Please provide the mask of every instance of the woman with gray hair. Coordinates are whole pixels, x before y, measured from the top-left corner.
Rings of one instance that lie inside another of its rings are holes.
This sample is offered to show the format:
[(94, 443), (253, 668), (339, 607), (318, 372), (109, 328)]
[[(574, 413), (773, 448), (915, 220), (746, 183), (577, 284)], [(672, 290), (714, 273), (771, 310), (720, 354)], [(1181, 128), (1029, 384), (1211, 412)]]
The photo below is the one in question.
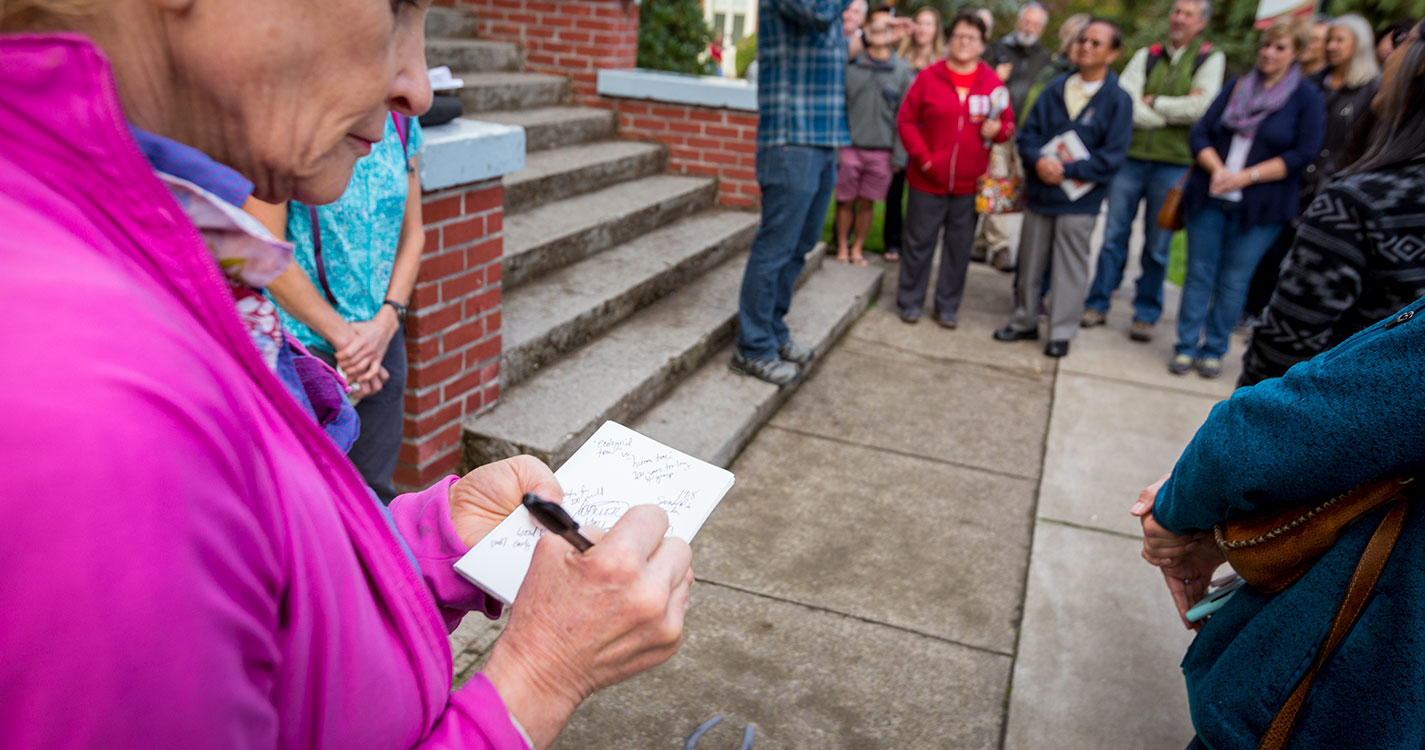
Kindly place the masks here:
[(528, 456), (492, 464), (380, 505), (339, 445), (350, 438), (350, 409), (336, 374), (285, 335), (261, 289), (291, 264), (292, 250), (239, 208), (248, 199), (326, 204), (343, 194), (356, 161), (380, 141), (391, 112), (415, 118), (432, 103), (424, 56), (424, 0), (8, 0), (0, 3), (0, 125), (9, 140), (0, 154), (0, 295), (7, 307), (0, 333), (10, 365), (0, 373), (0, 506), (6, 534), (0, 568), (0, 694), (12, 698), (0, 716), (0, 744), (40, 748), (548, 748), (584, 697), (661, 662), (677, 651), (692, 577), (687, 543), (664, 538), (668, 518), (655, 507), (634, 508), (582, 555), (556, 534), (542, 537), (505, 629), (480, 674), (454, 691), (447, 633), (471, 610), (498, 617), (502, 604), (457, 576), (451, 565), (533, 492), (558, 500), (561, 488), (546, 465)]

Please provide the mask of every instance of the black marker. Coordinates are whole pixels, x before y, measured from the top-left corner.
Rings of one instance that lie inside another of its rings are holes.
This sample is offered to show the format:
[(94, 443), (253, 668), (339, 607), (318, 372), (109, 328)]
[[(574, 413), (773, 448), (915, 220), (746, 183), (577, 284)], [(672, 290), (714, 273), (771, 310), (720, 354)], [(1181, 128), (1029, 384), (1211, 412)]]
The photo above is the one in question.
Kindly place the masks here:
[(539, 525), (565, 539), (581, 553), (586, 551), (594, 545), (591, 541), (578, 532), (579, 525), (560, 505), (543, 499), (532, 493), (526, 493), (522, 499), (522, 503)]

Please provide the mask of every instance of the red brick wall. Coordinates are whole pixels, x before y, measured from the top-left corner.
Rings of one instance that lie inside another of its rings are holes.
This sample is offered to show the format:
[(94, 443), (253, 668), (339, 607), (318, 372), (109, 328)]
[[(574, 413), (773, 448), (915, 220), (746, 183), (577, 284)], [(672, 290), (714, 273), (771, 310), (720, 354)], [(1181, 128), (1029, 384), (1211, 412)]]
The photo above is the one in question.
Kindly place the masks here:
[(596, 101), (597, 70), (601, 68), (627, 69), (636, 67), (639, 7), (630, 0), (440, 0), (442, 4), (468, 7), (477, 11), (480, 38), (517, 42), (525, 49), (525, 70), (569, 76), (576, 99), (581, 103)]
[(403, 438), (395, 480), (404, 489), (420, 489), (456, 469), (460, 458), (461, 419), (492, 407), (499, 396), (499, 357), (501, 353), (501, 304), (503, 185), (501, 178), (428, 193), (423, 199), (426, 244), (407, 322), (408, 371)]
[(619, 133), (623, 138), (655, 141), (669, 146), (669, 168), (676, 173), (712, 176), (719, 179), (719, 204), (729, 207), (754, 208), (759, 205), (760, 192), (756, 183), (755, 162), (757, 116), (754, 112), (677, 104), (609, 98), (619, 115)]

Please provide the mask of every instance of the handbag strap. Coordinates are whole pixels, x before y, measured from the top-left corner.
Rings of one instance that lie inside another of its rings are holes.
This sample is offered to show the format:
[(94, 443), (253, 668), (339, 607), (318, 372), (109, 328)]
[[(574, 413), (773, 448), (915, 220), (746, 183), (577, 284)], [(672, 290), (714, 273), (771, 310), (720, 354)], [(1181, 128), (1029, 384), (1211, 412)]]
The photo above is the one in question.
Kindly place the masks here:
[[(319, 219), (316, 207), (308, 206), (309, 217), (312, 230), (314, 259), (319, 285), (325, 297), (334, 309), (339, 309), (339, 304), (329, 285), (324, 260)], [(402, 154), (406, 165), (407, 173), (411, 171), (411, 160), (406, 154), (410, 124), (410, 118), (401, 116), (392, 111), (391, 117), (402, 146)]]
[(1269, 725), (1259, 745), (1259, 750), (1281, 750), (1285, 748), (1316, 676), (1360, 617), (1402, 531), (1409, 504), (1407, 500), (1393, 505), (1379, 524), (1368, 543), (1353, 574), (1341, 604), (1333, 619), (1326, 638), (1307, 671)]

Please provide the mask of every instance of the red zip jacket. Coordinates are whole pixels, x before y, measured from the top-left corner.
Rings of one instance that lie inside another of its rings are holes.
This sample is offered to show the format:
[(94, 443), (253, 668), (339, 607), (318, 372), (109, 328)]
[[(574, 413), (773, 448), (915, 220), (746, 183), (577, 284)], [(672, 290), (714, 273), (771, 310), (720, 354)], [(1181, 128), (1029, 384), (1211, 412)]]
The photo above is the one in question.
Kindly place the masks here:
[[(988, 65), (981, 60), (968, 96), (962, 103), (952, 83), (948, 66), (944, 61), (931, 65), (919, 74), (906, 95), (897, 117), (899, 135), (909, 157), (907, 173), (910, 186), (925, 193), (964, 195), (974, 193), (977, 178), (988, 170), (989, 150), (979, 130), (991, 110), (991, 99), (1002, 102), (1004, 107), (999, 116), (1001, 129), (994, 142), (1008, 142), (1014, 135), (1015, 119), (1004, 84)], [(930, 169), (923, 169), (928, 161)]]

